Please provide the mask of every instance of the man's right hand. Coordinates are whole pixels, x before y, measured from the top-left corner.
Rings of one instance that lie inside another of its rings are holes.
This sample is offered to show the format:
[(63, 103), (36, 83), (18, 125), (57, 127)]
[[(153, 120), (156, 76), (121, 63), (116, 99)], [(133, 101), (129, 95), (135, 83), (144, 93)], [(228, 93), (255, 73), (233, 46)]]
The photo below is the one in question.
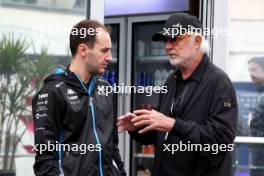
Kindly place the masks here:
[(126, 114), (119, 117), (118, 117), (117, 121), (118, 131), (119, 133), (125, 131), (125, 130), (129, 131), (133, 131), (137, 129), (131, 121), (133, 118), (137, 117), (136, 115), (130, 112), (126, 113)]

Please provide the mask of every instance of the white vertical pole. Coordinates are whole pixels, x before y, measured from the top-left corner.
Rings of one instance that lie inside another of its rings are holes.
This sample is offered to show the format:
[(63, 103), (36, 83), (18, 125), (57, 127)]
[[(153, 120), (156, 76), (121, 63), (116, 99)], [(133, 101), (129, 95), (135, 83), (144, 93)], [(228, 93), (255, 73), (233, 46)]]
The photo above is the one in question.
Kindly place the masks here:
[[(217, 66), (226, 71), (227, 67), (226, 68), (226, 64), (228, 57), (228, 52), (229, 54), (228, 48), (229, 50), (228, 43), (228, 35), (219, 35), (213, 39), (213, 61)], [(218, 30), (224, 29), (228, 31), (229, 31), (228, 25), (229, 15), (229, 4), (228, 0), (224, 0), (218, 1), (220, 0), (215, 0), (214, 3), (214, 11), (213, 15), (214, 21), (213, 27)]]
[(86, 18), (89, 19), (96, 20), (102, 23), (104, 23), (104, 0), (87, 0), (87, 13)]

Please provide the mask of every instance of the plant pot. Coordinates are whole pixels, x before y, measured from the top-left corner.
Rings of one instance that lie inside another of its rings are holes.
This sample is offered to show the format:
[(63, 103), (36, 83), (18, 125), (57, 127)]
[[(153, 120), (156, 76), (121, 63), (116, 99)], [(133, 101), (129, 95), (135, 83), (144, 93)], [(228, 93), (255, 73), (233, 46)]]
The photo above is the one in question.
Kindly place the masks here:
[(37, 0), (25, 0), (25, 3), (31, 4), (35, 4)]
[(0, 170), (0, 176), (16, 176), (16, 172), (15, 171), (5, 170)]

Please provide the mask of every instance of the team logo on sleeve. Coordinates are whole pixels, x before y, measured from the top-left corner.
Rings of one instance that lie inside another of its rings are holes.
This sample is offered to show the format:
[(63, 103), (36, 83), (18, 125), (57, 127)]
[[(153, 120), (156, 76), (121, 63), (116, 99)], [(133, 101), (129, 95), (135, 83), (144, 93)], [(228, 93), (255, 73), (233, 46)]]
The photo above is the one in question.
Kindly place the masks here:
[(47, 99), (48, 98), (48, 94), (46, 93), (44, 94), (40, 94), (38, 95), (38, 99)]
[(224, 103), (224, 107), (229, 108), (233, 107), (232, 106), (231, 102), (229, 102), (225, 101)]

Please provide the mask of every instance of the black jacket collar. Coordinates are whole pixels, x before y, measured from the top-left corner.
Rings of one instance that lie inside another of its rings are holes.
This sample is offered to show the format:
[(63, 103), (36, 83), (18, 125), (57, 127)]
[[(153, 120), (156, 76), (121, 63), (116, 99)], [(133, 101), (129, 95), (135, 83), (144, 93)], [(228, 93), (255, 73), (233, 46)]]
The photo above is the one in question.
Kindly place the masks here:
[[(203, 76), (204, 73), (209, 62), (210, 62), (209, 57), (205, 54), (204, 53), (203, 57), (198, 65), (192, 73), (189, 78), (186, 79), (186, 81), (192, 80), (191, 79), (196, 81), (199, 82)], [(175, 74), (175, 78), (178, 77), (176, 78), (182, 77), (181, 74), (181, 72), (179, 68), (177, 68)]]
[(204, 73), (209, 62), (210, 62), (209, 57), (205, 54), (204, 53), (203, 57), (198, 65), (191, 75), (190, 78), (195, 80), (199, 82), (203, 76)]

